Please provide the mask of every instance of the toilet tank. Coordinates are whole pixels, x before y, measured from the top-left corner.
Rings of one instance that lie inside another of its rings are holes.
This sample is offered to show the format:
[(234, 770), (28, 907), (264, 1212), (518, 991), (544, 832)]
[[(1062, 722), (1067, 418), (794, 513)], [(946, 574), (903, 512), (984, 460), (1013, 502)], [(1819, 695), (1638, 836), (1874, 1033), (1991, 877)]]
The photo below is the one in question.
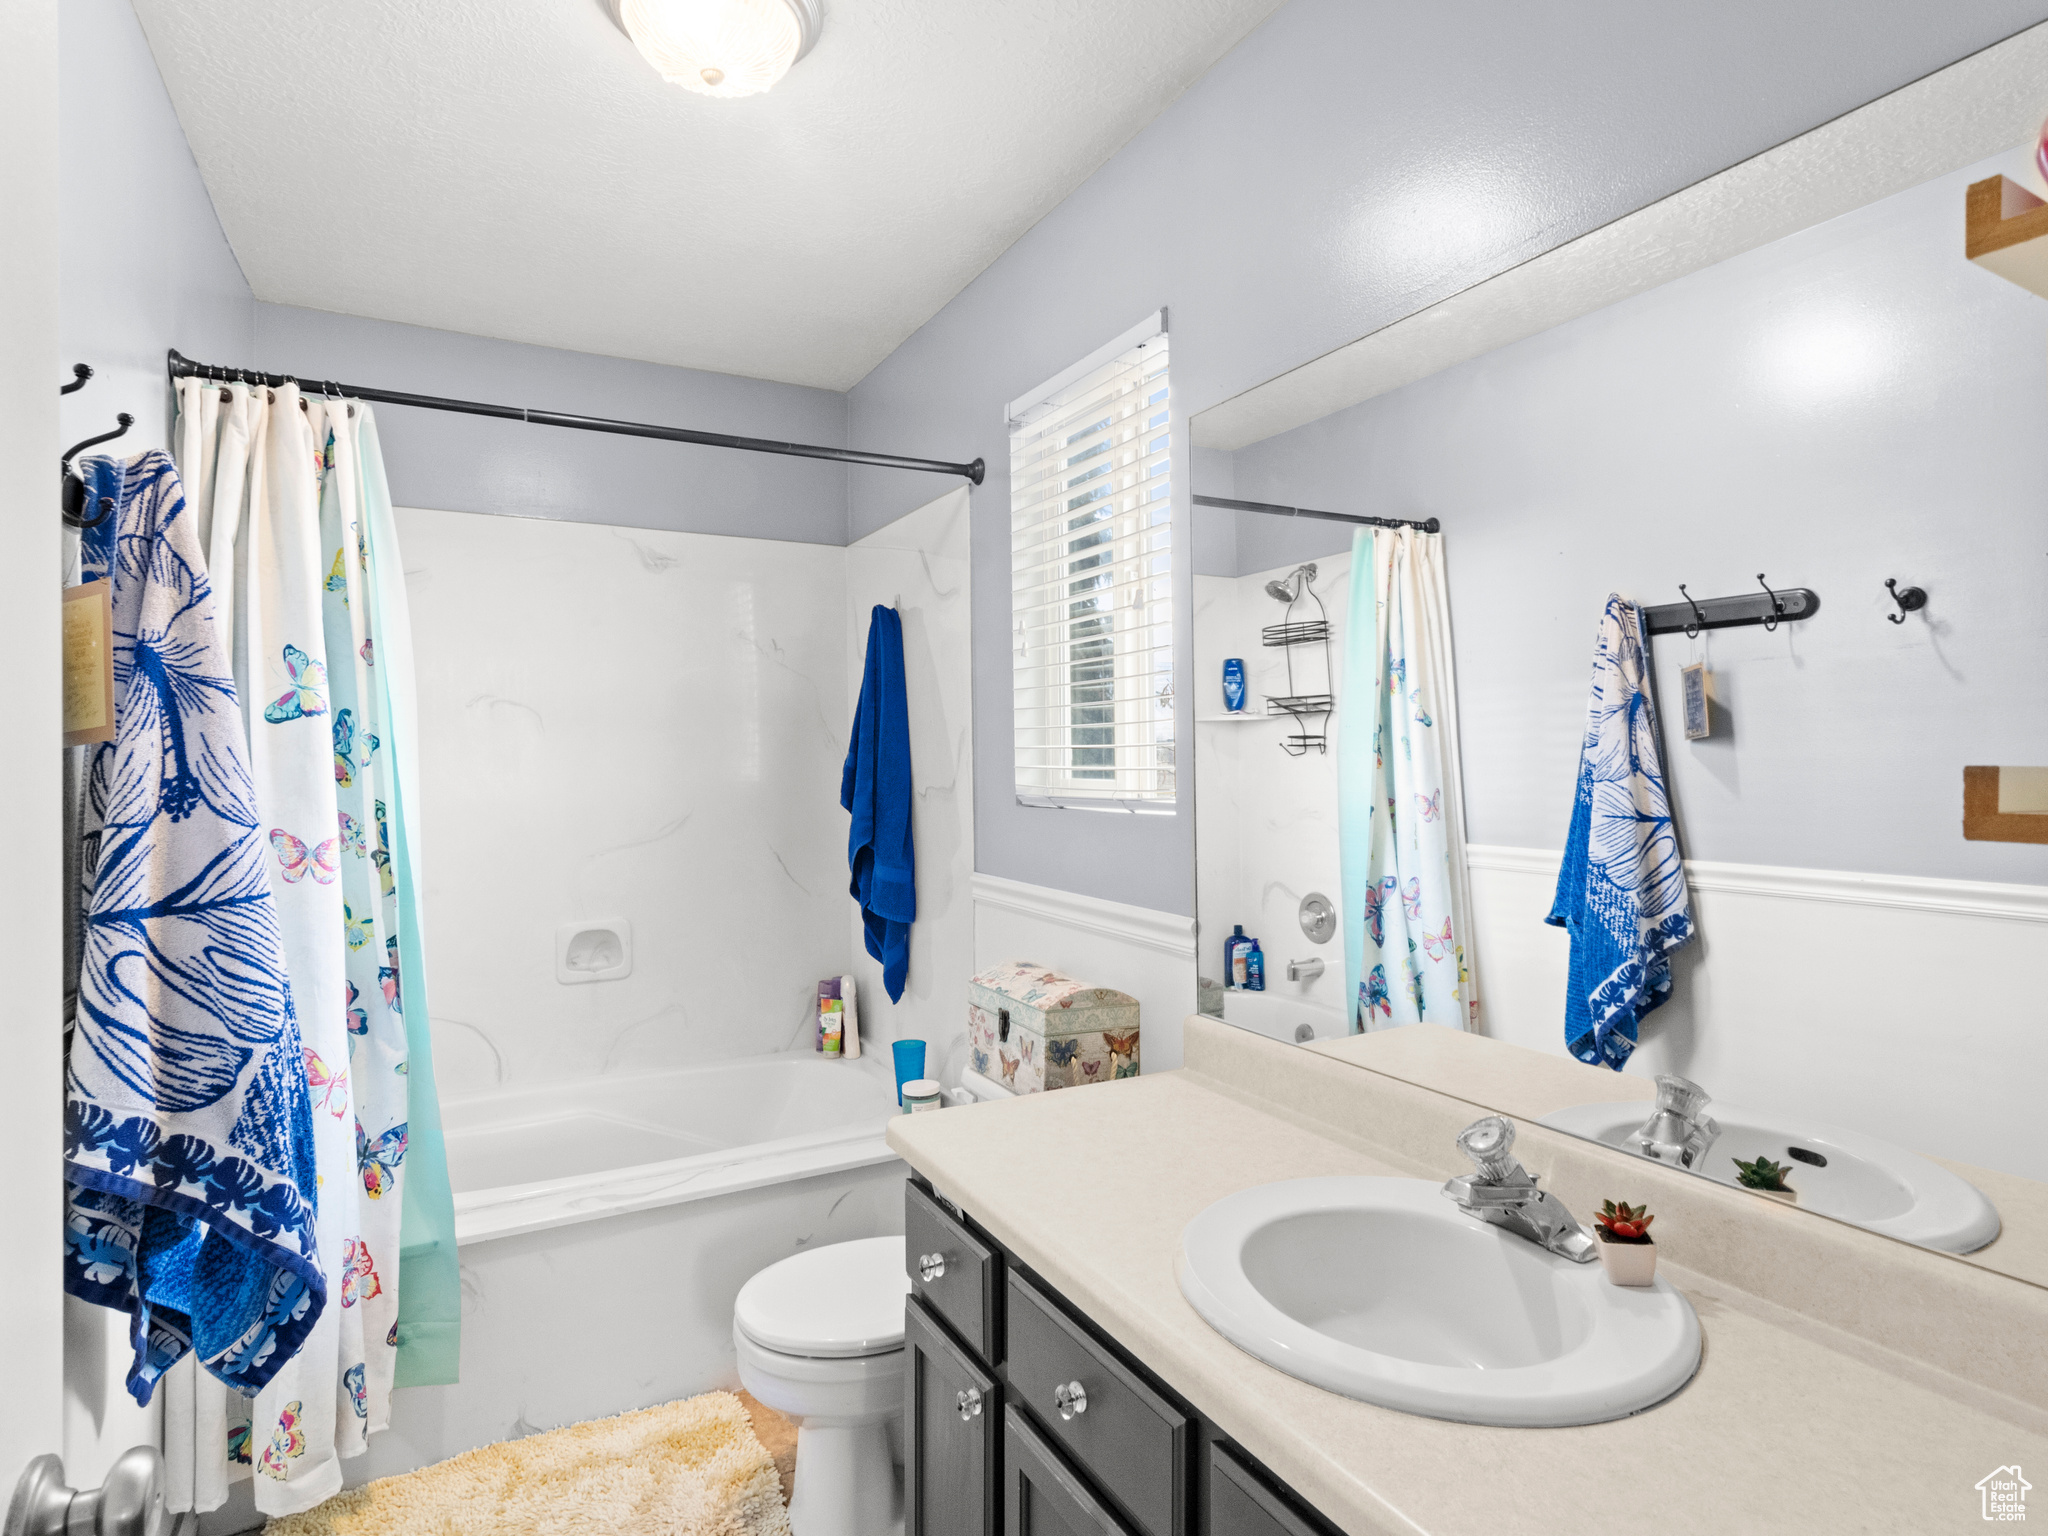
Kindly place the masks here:
[(1031, 961), (1019, 960), (996, 965), (970, 979), (969, 1038), (973, 1070), (1019, 1094), (1083, 1085), (1137, 1075), (1139, 1068), (1139, 1003), (1130, 995), (1077, 980)]

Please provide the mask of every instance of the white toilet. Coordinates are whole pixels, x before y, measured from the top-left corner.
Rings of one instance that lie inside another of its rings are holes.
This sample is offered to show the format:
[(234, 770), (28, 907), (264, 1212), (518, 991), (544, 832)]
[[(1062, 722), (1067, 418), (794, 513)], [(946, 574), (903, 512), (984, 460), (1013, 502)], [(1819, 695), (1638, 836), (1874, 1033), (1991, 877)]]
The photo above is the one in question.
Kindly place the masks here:
[(835, 1244), (792, 1256), (758, 1272), (742, 1287), (735, 1304), (734, 1337), (741, 1383), (754, 1397), (798, 1422), (797, 1464), (788, 1517), (795, 1536), (893, 1536), (903, 1528), (900, 1478), (892, 1458), (890, 1428), (904, 1414), (904, 1305), (910, 1289), (902, 1236)]

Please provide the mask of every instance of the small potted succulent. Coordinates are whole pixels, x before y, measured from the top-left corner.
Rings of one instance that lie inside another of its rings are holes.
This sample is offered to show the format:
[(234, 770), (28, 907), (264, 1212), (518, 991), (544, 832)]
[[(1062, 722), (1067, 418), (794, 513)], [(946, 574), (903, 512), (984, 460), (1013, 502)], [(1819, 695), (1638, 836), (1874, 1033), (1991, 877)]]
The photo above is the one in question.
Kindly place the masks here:
[(1738, 1171), (1738, 1182), (1741, 1187), (1766, 1195), (1786, 1203), (1797, 1203), (1797, 1194), (1786, 1182), (1788, 1168), (1766, 1157), (1758, 1156), (1752, 1163), (1732, 1158)]
[(1608, 1199), (1594, 1218), (1598, 1250), (1609, 1282), (1619, 1286), (1646, 1287), (1654, 1282), (1658, 1248), (1647, 1230), (1654, 1219), (1645, 1206), (1633, 1206)]

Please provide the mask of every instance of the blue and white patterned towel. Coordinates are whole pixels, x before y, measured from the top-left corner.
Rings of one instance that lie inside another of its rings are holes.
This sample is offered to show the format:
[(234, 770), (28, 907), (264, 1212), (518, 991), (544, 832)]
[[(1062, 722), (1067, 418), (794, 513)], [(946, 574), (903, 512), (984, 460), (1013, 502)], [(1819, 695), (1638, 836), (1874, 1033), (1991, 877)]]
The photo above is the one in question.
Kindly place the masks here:
[(85, 575), (112, 577), (117, 739), (96, 750), (85, 818), (88, 913), (77, 1017), (67, 1059), (65, 1290), (85, 1300), (130, 1312), (134, 1355), (127, 1386), (146, 1405), (160, 1376), (188, 1351), (231, 1388), (253, 1395), (298, 1348), (322, 1310), (327, 1292), (314, 1238), (317, 1191), (307, 1079), (224, 634), (216, 632), (208, 575), (172, 460), (154, 450), (127, 461), (87, 460), (89, 501), (110, 496), (118, 509), (84, 540)]
[(1568, 929), (1571, 947), (1565, 1014), (1566, 1047), (1580, 1060), (1620, 1070), (1636, 1046), (1639, 1022), (1668, 998), (1671, 990), (1669, 955), (1695, 937), (1687, 886), (1667, 793), (1640, 615), (1634, 604), (1611, 594), (1598, 633), (1588, 720), (1571, 823), (1549, 923)]

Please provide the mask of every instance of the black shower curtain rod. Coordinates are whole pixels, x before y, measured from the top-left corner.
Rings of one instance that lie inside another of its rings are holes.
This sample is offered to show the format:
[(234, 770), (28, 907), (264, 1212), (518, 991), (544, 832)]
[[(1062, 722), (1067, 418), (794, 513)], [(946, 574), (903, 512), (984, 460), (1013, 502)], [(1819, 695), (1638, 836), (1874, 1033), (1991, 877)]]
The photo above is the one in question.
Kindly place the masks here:
[(1323, 520), (1375, 527), (1408, 528), (1430, 533), (1441, 532), (1440, 521), (1435, 516), (1423, 521), (1382, 518), (1364, 515), (1347, 514), (1268, 503), (1196, 495), (1192, 497), (1193, 505), (1220, 509)]
[(307, 390), (375, 402), (636, 437), (869, 466), (958, 475), (977, 485), (984, 483), (985, 461), (979, 458), (967, 464), (865, 452), (857, 450), (757, 439), (732, 435), (338, 384), (330, 380), (304, 381), (292, 375), (196, 363), (172, 348), (167, 354), (167, 370), (172, 380), (192, 376), (225, 382), (240, 381), (276, 388), (291, 384)]

